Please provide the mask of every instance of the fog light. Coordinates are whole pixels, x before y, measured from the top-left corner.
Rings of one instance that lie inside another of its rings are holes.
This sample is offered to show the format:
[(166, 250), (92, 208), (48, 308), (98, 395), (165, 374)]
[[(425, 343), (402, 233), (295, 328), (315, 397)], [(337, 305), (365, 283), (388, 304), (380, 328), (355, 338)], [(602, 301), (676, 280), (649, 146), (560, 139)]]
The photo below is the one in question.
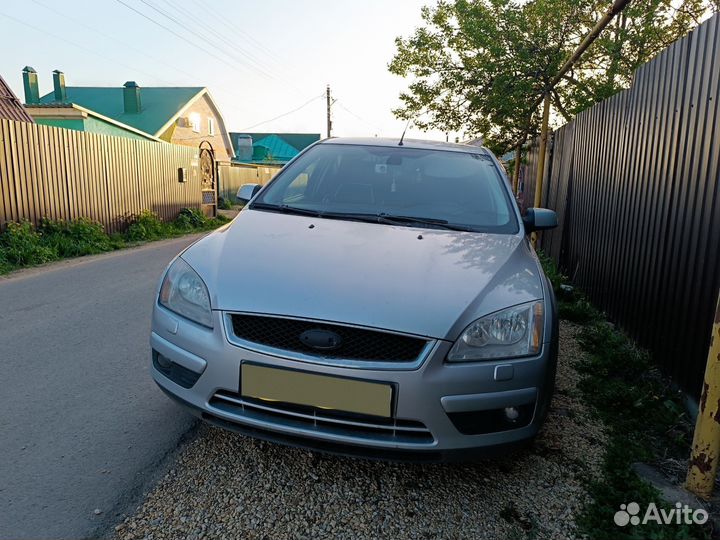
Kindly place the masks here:
[(511, 422), (515, 422), (519, 417), (520, 416), (520, 412), (517, 408), (513, 407), (508, 407), (504, 409), (504, 413), (507, 420)]
[(157, 356), (157, 362), (161, 367), (166, 369), (171, 367), (173, 363), (171, 360), (158, 353)]

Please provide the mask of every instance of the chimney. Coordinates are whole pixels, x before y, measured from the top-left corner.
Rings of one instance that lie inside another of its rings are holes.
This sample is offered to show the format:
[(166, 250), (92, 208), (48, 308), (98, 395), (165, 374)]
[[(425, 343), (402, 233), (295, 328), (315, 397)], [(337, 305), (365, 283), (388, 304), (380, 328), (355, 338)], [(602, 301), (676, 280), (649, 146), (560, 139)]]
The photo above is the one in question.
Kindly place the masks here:
[(65, 78), (64, 73), (58, 70), (54, 70), (53, 73), (54, 99), (55, 102), (65, 102), (67, 98), (65, 84)]
[(140, 95), (140, 88), (135, 81), (129, 81), (124, 84), (123, 90), (124, 108), (124, 112), (128, 114), (133, 114), (141, 112), (142, 109)]
[(237, 138), (236, 155), (237, 159), (243, 161), (252, 161), (253, 155), (253, 140), (251, 135), (247, 134), (240, 134)]
[(35, 69), (27, 65), (23, 70), (22, 74), (23, 76), (24, 91), (26, 104), (35, 104), (39, 103), (39, 90), (37, 74)]

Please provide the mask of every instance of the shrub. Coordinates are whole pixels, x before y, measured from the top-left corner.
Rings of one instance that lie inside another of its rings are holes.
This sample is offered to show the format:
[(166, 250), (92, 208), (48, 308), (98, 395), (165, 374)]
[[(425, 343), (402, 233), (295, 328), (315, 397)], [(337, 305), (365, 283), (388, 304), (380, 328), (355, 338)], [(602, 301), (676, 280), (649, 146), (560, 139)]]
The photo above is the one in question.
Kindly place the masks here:
[(0, 248), (0, 275), (3, 274), (10, 272), (12, 269), (12, 265), (6, 260), (4, 252), (2, 248)]
[(3, 253), (3, 258), (7, 264), (15, 266), (24, 266), (41, 264), (58, 258), (57, 253), (50, 247), (42, 243), (42, 237), (40, 233), (34, 229), (29, 222), (24, 221), (20, 223), (9, 223), (5, 232), (0, 235), (0, 249)]
[(109, 242), (113, 250), (117, 250), (126, 247), (126, 239), (122, 233), (116, 233), (118, 232), (110, 234), (109, 238)]
[(159, 218), (156, 214), (148, 210), (145, 210), (138, 214), (128, 228), (126, 236), (130, 241), (154, 240), (166, 236), (167, 227)]
[(601, 318), (602, 314), (594, 307), (584, 295), (574, 292), (568, 299), (561, 298), (558, 304), (558, 313), (561, 319), (568, 320), (580, 324), (586, 324)]
[(205, 229), (210, 221), (199, 209), (183, 208), (173, 223), (176, 228), (182, 231), (187, 231), (195, 229)]
[(580, 292), (577, 288), (568, 286), (568, 278), (559, 269), (553, 260), (540, 251), (538, 257), (543, 267), (545, 273), (552, 285), (558, 302), (558, 315), (562, 319), (581, 324), (585, 324), (602, 319), (602, 315), (591, 303), (584, 294)]
[(156, 214), (147, 210), (132, 218), (126, 233), (108, 235), (101, 224), (87, 218), (67, 222), (44, 219), (36, 230), (29, 222), (9, 223), (6, 231), (0, 234), (0, 274), (8, 272), (16, 268), (40, 264), (61, 258), (80, 256), (105, 252), (125, 247), (128, 241), (146, 241), (172, 237), (192, 232), (212, 230), (229, 221), (225, 217), (207, 218), (199, 209), (182, 209), (176, 220), (170, 223), (163, 223)]
[(561, 286), (568, 281), (567, 277), (561, 273), (558, 267), (552, 259), (541, 251), (540, 250), (537, 254), (546, 275), (550, 281), (555, 291), (556, 295), (560, 295), (562, 291)]
[(228, 210), (232, 209), (232, 205), (229, 199), (223, 198), (225, 197), (220, 197), (218, 201), (218, 207), (219, 209)]
[(75, 221), (62, 222), (43, 220), (39, 228), (44, 243), (55, 250), (59, 257), (70, 257), (101, 253), (115, 249), (115, 247), (101, 224), (86, 218), (81, 218)]
[(209, 218), (202, 213), (199, 209), (184, 208), (173, 223), (172, 226), (180, 232), (199, 231), (206, 231), (214, 229), (230, 221), (228, 218), (220, 215), (214, 218)]

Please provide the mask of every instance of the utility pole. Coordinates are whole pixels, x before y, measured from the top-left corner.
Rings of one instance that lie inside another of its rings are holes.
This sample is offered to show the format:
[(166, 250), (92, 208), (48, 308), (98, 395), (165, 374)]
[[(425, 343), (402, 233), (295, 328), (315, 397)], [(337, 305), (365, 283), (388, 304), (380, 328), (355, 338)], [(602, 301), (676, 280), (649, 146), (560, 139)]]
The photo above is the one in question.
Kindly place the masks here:
[(331, 99), (330, 86), (329, 83), (326, 87), (326, 104), (327, 126), (327, 137), (330, 138), (331, 136), (332, 123), (331, 118), (331, 103), (332, 105)]
[[(546, 153), (548, 136), (548, 128), (550, 104), (550, 95), (549, 91), (545, 93), (543, 101), (543, 110), (539, 150), (534, 199), (533, 207), (538, 208), (541, 206)], [(537, 247), (537, 232), (531, 233), (531, 240), (533, 247)]]
[(513, 175), (512, 187), (514, 196), (518, 196), (518, 189), (521, 161), (522, 145), (518, 144), (516, 148)]
[(718, 299), (707, 358), (703, 389), (701, 395), (686, 483), (687, 489), (705, 499), (711, 499), (718, 469), (718, 459), (720, 455), (720, 293)]

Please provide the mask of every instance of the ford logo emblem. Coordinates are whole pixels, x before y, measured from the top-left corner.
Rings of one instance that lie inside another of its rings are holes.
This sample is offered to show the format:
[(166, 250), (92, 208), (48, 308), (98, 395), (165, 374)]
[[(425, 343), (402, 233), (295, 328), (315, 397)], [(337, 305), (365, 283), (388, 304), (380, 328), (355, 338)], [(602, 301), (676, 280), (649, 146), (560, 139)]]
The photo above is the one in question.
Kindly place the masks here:
[(310, 329), (300, 334), (299, 339), (306, 346), (318, 350), (334, 350), (340, 347), (342, 340), (341, 336), (334, 332), (321, 329)]

